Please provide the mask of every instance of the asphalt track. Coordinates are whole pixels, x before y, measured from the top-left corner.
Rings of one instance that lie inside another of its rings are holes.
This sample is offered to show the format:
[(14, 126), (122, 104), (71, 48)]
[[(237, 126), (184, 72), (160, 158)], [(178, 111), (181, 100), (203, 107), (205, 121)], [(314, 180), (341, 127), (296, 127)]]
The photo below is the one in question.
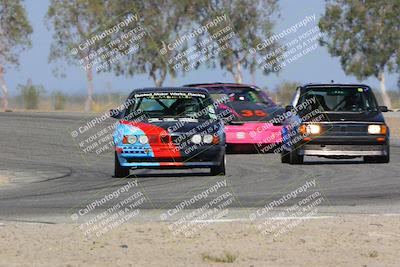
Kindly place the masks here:
[[(145, 194), (147, 200), (140, 208), (150, 211), (168, 209), (226, 179), (227, 185), (225, 189), (235, 195), (235, 200), (229, 207), (244, 211), (242, 216), (246, 218), (246, 210), (264, 206), (269, 201), (291, 191), (304, 184), (305, 180), (316, 179), (316, 190), (322, 192), (327, 200), (322, 204), (324, 212), (329, 214), (344, 213), (400, 213), (400, 148), (398, 140), (392, 140), (390, 164), (365, 164), (360, 160), (328, 160), (316, 158), (306, 158), (306, 164), (299, 166), (283, 165), (275, 154), (236, 154), (227, 156), (227, 175), (215, 177), (207, 175), (208, 171), (199, 169), (166, 171), (162, 170), (142, 170), (132, 171), (130, 177), (125, 179), (113, 179), (113, 155), (111, 151), (99, 155), (83, 155), (70, 132), (93, 117), (81, 114), (47, 113), (30, 113), (14, 112), (12, 113), (0, 113), (0, 175), (9, 177), (11, 181), (9, 185), (0, 187), (0, 221), (26, 221), (71, 222), (70, 215), (95, 200), (122, 187), (130, 181), (138, 181), (138, 189)], [(204, 204), (204, 199), (190, 205), (190, 208), (197, 208)], [(113, 121), (108, 119), (97, 126), (103, 129)], [(112, 206), (113, 202), (109, 201), (101, 209)]]

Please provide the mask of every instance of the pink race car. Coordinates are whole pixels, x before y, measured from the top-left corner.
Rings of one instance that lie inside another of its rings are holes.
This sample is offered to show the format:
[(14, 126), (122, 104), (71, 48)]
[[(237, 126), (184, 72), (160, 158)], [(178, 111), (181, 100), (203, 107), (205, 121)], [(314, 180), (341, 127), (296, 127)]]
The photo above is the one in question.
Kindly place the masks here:
[(226, 124), (225, 128), (226, 134), (226, 140), (228, 151), (235, 151), (254, 150), (254, 148), (259, 152), (268, 152), (278, 148), (282, 142), (281, 126), (282, 122), (277, 117), (281, 117), (285, 110), (279, 106), (278, 107), (267, 94), (257, 87), (252, 85), (225, 83), (212, 83), (208, 84), (196, 84), (184, 85), (190, 87), (207, 88), (215, 103), (219, 103), (218, 110), (220, 114), (229, 112), (230, 118), (226, 120)]

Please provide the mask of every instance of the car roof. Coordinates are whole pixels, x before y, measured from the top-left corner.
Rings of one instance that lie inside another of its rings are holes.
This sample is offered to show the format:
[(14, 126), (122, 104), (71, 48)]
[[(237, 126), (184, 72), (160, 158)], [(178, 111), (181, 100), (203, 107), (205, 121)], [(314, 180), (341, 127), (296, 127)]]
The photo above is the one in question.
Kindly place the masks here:
[(328, 87), (326, 88), (333, 87), (340, 87), (344, 88), (357, 87), (366, 87), (371, 88), (367, 85), (363, 84), (348, 84), (330, 83), (311, 83), (300, 86), (304, 88), (317, 87)]
[(151, 92), (169, 92), (167, 91), (176, 92), (192, 92), (208, 94), (208, 90), (204, 88), (188, 87), (148, 87), (146, 88), (139, 88), (135, 89), (130, 93), (132, 94), (136, 93)]
[(215, 87), (215, 88), (226, 87), (248, 87), (254, 89), (259, 89), (257, 86), (253, 85), (246, 84), (232, 83), (228, 83), (217, 82), (213, 83), (206, 83), (188, 84), (183, 86), (190, 87), (204, 87), (212, 89)]

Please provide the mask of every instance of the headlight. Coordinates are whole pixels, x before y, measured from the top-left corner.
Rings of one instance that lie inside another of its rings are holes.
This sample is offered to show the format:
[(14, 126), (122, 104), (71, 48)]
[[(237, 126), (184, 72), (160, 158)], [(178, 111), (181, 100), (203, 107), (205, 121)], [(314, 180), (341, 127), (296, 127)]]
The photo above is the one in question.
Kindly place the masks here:
[(320, 133), (321, 129), (320, 125), (312, 124), (310, 124), (306, 126), (306, 129), (307, 133), (312, 134), (316, 134)]
[(139, 143), (144, 144), (148, 143), (148, 141), (149, 141), (147, 136), (143, 135), (139, 137)]
[(207, 134), (203, 136), (203, 142), (207, 144), (209, 144), (213, 142), (213, 136), (209, 134)]
[(131, 135), (127, 136), (127, 141), (129, 144), (133, 144), (137, 142), (137, 137), (134, 135)]
[(201, 135), (197, 134), (196, 134), (192, 136), (191, 141), (195, 144), (200, 144), (202, 140)]
[(386, 126), (384, 125), (369, 125), (368, 128), (368, 133), (371, 134), (386, 134)]
[(247, 135), (243, 132), (237, 132), (236, 135), (237, 138), (240, 139), (244, 139), (246, 136)]

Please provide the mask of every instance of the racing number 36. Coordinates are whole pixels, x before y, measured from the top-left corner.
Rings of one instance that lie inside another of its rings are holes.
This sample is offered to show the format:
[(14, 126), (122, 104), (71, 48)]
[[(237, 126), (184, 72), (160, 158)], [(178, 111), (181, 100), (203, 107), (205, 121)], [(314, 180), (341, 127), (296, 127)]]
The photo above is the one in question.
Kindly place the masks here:
[(241, 115), (245, 117), (250, 117), (254, 116), (263, 117), (267, 116), (267, 113), (262, 110), (241, 110)]

